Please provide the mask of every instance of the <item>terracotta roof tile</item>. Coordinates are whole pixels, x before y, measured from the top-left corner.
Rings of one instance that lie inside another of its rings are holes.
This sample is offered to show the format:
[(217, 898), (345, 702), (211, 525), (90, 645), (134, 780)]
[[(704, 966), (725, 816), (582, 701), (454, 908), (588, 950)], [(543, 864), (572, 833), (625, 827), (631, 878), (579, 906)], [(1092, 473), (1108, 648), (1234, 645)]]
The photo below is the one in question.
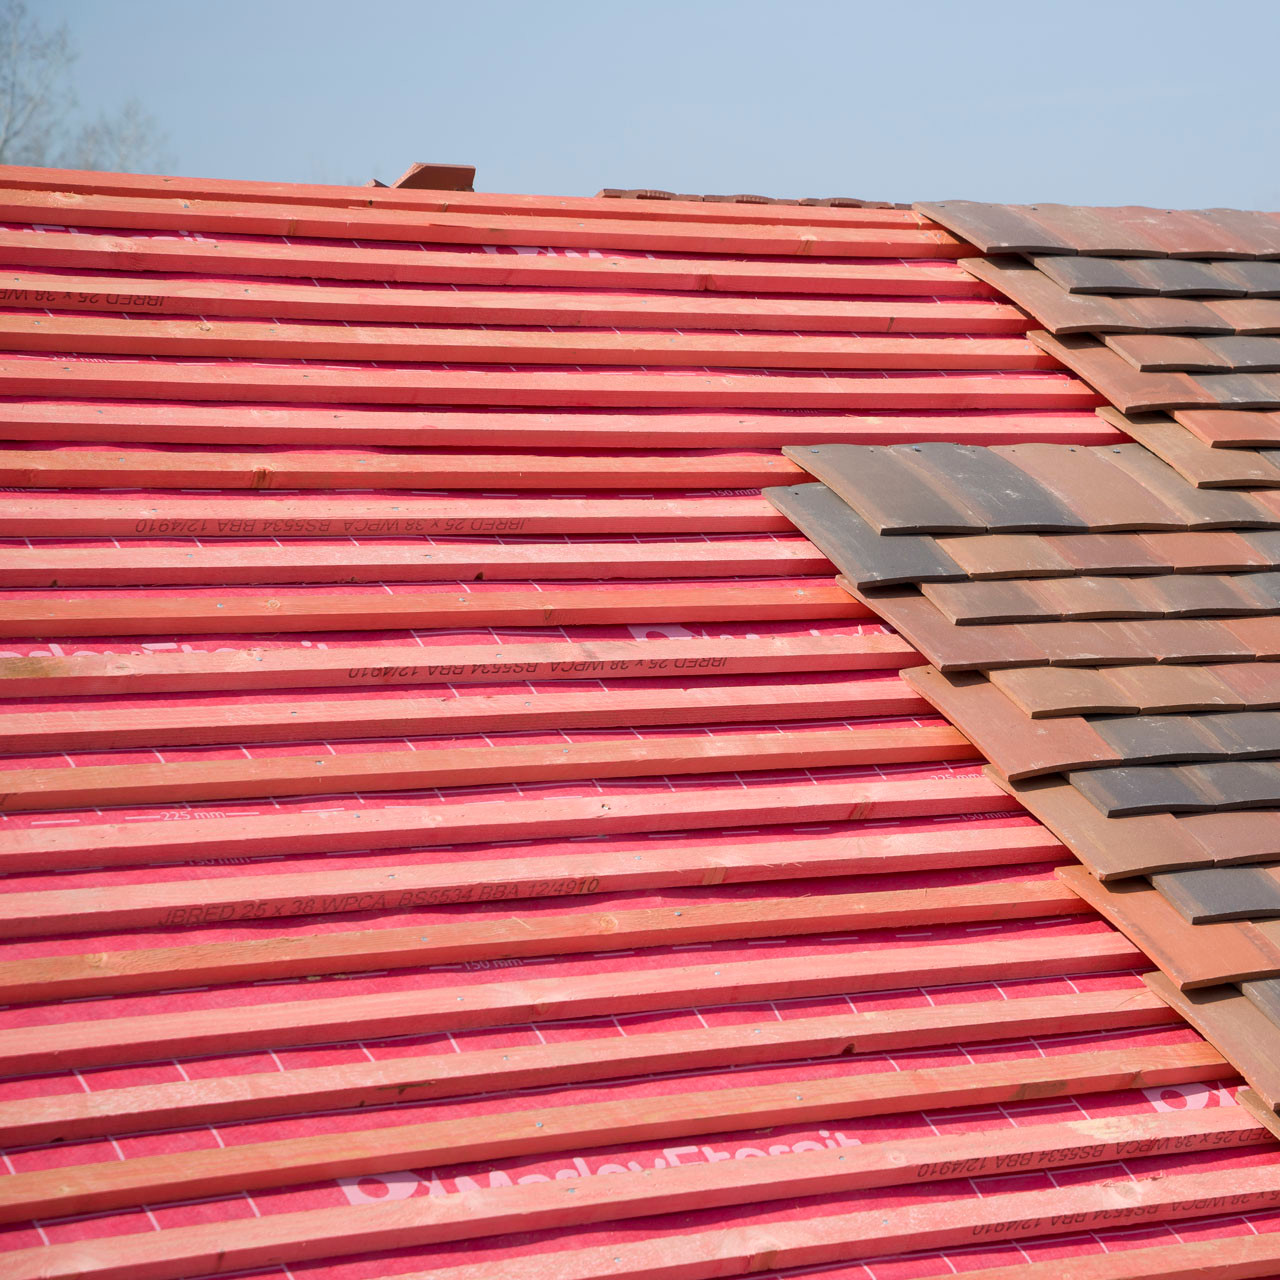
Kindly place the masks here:
[(1204, 304), (1205, 308), (1225, 324), (1227, 329), (1241, 335), (1269, 335), (1280, 334), (1280, 300), (1272, 298), (1250, 297), (1241, 299), (1215, 299)]
[(1136, 369), (1142, 372), (1211, 372), (1234, 368), (1229, 357), (1215, 349), (1199, 338), (1159, 334), (1113, 334), (1106, 337), (1106, 346), (1121, 356)]
[[(1164, 893), (1138, 878), (1104, 884), (1080, 867), (1059, 868), (1058, 876), (1139, 945), (1182, 990), (1280, 974), (1280, 950), (1256, 930), (1230, 923), (1192, 924), (1172, 906)], [(1164, 873), (1156, 878), (1163, 883), (1207, 873), (1202, 871)]]
[[(1035, 777), (1020, 783), (1009, 783), (989, 766), (987, 771), (1069, 847), (1097, 878), (1105, 881), (1185, 866), (1199, 866), (1211, 863), (1214, 857), (1193, 835), (1188, 821), (1163, 813), (1110, 819), (1063, 776)], [(1096, 776), (1098, 771), (1090, 771), (1083, 776)]]
[(1073, 564), (1058, 551), (1058, 541), (1030, 534), (994, 534), (939, 538), (939, 544), (970, 578), (981, 579), (1063, 575), (1075, 572)]
[(1172, 467), (1189, 482), (1199, 487), (1225, 487), (1242, 488), (1261, 485), (1280, 485), (1280, 468), (1257, 451), (1245, 449), (1212, 448), (1179, 423), (1161, 415), (1124, 415), (1115, 410), (1105, 409), (1099, 412)]
[(1102, 343), (1083, 337), (1059, 337), (1040, 331), (1033, 331), (1029, 337), (1091, 385), (1116, 407), (1127, 413), (1164, 409), (1204, 406), (1221, 403), (1215, 392), (1190, 375), (1181, 373), (1143, 373)]
[(1121, 469), (1113, 465), (1106, 453), (1091, 449), (1057, 449), (1032, 444), (998, 447), (990, 451), (1006, 458), (1035, 479), (1066, 505), (1080, 514), (1093, 532), (1138, 529), (1182, 528), (1183, 522), (1172, 508)]
[(1064, 715), (1110, 714), (1133, 713), (1145, 709), (1143, 702), (1114, 677), (1118, 673), (1148, 674), (1176, 679), (1178, 672), (1200, 669), (1165, 666), (1097, 669), (1041, 666), (994, 671), (990, 675), (991, 682), (1033, 718), (1051, 718)]
[(1280, 445), (1280, 411), (1251, 411), (1212, 409), (1185, 409), (1174, 412), (1175, 419), (1211, 446), (1253, 446)]
[(1109, 684), (1118, 689), (1134, 710), (1149, 714), (1201, 711), (1211, 709), (1241, 709), (1250, 703), (1232, 682), (1231, 674), (1236, 667), (1247, 668), (1252, 664), (1231, 664), (1218, 666), (1156, 665), (1112, 668), (1103, 673)]

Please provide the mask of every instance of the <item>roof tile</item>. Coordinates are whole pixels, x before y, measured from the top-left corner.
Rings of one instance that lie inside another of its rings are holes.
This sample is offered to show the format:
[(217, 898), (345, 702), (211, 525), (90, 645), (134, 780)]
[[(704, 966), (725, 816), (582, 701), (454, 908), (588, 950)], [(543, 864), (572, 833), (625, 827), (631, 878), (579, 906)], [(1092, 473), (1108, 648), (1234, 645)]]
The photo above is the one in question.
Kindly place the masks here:
[(1242, 866), (1183, 870), (1152, 875), (1153, 884), (1187, 920), (1194, 924), (1280, 916), (1280, 880), (1267, 869)]
[(1107, 680), (1133, 709), (1149, 714), (1189, 712), (1214, 708), (1235, 709), (1246, 705), (1244, 698), (1229, 683), (1229, 672), (1238, 664), (1225, 664), (1219, 667), (1159, 664), (1153, 665), (1109, 668), (1105, 673)]
[(1200, 305), (1219, 319), (1232, 332), (1240, 334), (1280, 334), (1280, 300), (1257, 297), (1238, 299), (1215, 299)]
[[(1137, 298), (1116, 298), (1070, 293), (1048, 276), (1020, 258), (1004, 257), (995, 259), (979, 258), (964, 259), (963, 266), (965, 271), (995, 288), (1032, 315), (1047, 331), (1058, 334), (1141, 331), (1147, 327), (1131, 307)], [(1206, 311), (1209, 320), (1208, 329), (1229, 332), (1233, 331), (1231, 325), (1221, 317)]]
[(907, 459), (935, 488), (949, 495), (963, 494), (962, 501), (976, 513), (982, 526), (991, 532), (1014, 533), (1042, 529), (1068, 529), (1085, 527), (1083, 520), (1028, 473), (994, 451), (987, 448), (938, 442), (894, 446), (894, 451)]
[(1210, 446), (1264, 447), (1280, 445), (1280, 411), (1252, 411), (1211, 408), (1175, 410), (1173, 418)]
[(1036, 774), (1115, 761), (1115, 750), (1082, 718), (1068, 718), (1051, 722), (1031, 719), (986, 678), (969, 674), (945, 675), (932, 666), (911, 668), (903, 678), (957, 728), (1013, 782)]
[(1106, 456), (1182, 515), (1188, 528), (1200, 530), (1265, 527), (1277, 522), (1247, 494), (1235, 492), (1198, 489), (1188, 484), (1176, 471), (1140, 445), (1134, 444), (1102, 448)]
[[(1213, 269), (1219, 277), (1237, 284), (1248, 296), (1268, 298), (1280, 297), (1280, 262), (1256, 260), (1216, 263)], [(1280, 244), (1280, 234), (1276, 238)]]
[(1133, 263), (1133, 275), (1146, 287), (1141, 292), (1156, 292), (1164, 296), (1187, 296), (1224, 297), (1243, 296), (1247, 291), (1242, 283), (1219, 270), (1220, 264), (1171, 257), (1146, 259)]
[(978, 202), (953, 200), (936, 202), (919, 202), (914, 206), (917, 210), (978, 247), (985, 255), (1036, 250), (1051, 252), (1075, 252), (1070, 236), (1054, 232), (1029, 208)]
[(1228, 336), (1207, 336), (1202, 341), (1202, 345), (1226, 362), (1230, 368), (1249, 371), (1272, 372), (1280, 369), (1280, 337), (1232, 335)]
[(1162, 291), (1159, 282), (1150, 277), (1144, 269), (1150, 264), (1141, 260), (1059, 255), (1033, 256), (1034, 267), (1059, 286), (1074, 294), (1096, 294), (1157, 295)]
[(1115, 410), (1103, 409), (1100, 414), (1170, 465), (1185, 479), (1198, 487), (1246, 487), (1256, 485), (1280, 485), (1280, 468), (1257, 451), (1245, 449), (1212, 448), (1180, 424), (1161, 415), (1124, 415)]
[(1160, 256), (1164, 251), (1159, 231), (1163, 223), (1148, 216), (1152, 211), (1135, 208), (1121, 209), (1039, 203), (1028, 207), (1035, 218), (1077, 253), (1117, 257), (1143, 257)]
[(1076, 567), (1057, 551), (1057, 540), (1030, 534), (983, 534), (939, 538), (938, 543), (969, 577), (980, 579), (1065, 575), (1073, 573)]
[(1111, 334), (1106, 337), (1106, 345), (1141, 372), (1209, 372), (1234, 368), (1230, 358), (1196, 337), (1152, 333), (1148, 334)]
[(1127, 413), (1170, 408), (1204, 406), (1221, 403), (1214, 392), (1189, 375), (1180, 373), (1142, 373), (1105, 345), (1091, 338), (1070, 336), (1059, 337), (1034, 329), (1026, 336), (1081, 377), (1118, 408)]
[(1220, 742), (1212, 733), (1203, 728), (1197, 716), (1163, 714), (1090, 718), (1089, 723), (1113, 750), (1116, 757), (1125, 762), (1171, 763), (1214, 758), (1222, 753)]
[(1193, 668), (1152, 665), (1145, 667), (1096, 669), (1081, 667), (1036, 666), (991, 672), (991, 683), (1035, 719), (1077, 715), (1134, 713), (1144, 706), (1113, 677), (1118, 672), (1150, 672), (1170, 676), (1182, 671), (1198, 670)]
[(913, 458), (895, 447), (842, 445), (788, 446), (783, 453), (824, 483), (879, 534), (889, 530), (902, 534), (961, 532), (983, 527), (981, 518), (969, 500), (957, 499), (949, 488), (936, 484), (932, 476), (913, 464)]
[(818, 483), (784, 488), (771, 488), (763, 491), (774, 507), (805, 531), (806, 536), (837, 566), (841, 573), (860, 586), (939, 581), (963, 578), (964, 574), (931, 537), (903, 537), (883, 539), (830, 489)]
[(1180, 529), (1185, 523), (1176, 511), (1121, 469), (1113, 465), (1105, 453), (1093, 449), (1029, 444), (996, 447), (990, 451), (1006, 458), (1035, 479), (1072, 510), (1080, 514), (1090, 530), (1095, 532), (1134, 529)]
[[(1103, 884), (1081, 867), (1060, 868), (1056, 874), (1130, 938), (1183, 989), (1280, 974), (1280, 949), (1257, 931), (1231, 923), (1193, 925), (1172, 906), (1168, 898), (1150, 884), (1136, 878)], [(1160, 879), (1170, 879), (1178, 873), (1165, 873)]]
[[(1076, 854), (1095, 876), (1105, 881), (1174, 868), (1209, 864), (1211, 856), (1193, 835), (1187, 820), (1176, 819), (1165, 813), (1110, 819), (1064, 778), (1057, 776), (1033, 778), (1017, 784), (1002, 780), (996, 771), (988, 767), (987, 774), (1011, 793)], [(1088, 771), (1084, 776), (1097, 778), (1099, 771)]]

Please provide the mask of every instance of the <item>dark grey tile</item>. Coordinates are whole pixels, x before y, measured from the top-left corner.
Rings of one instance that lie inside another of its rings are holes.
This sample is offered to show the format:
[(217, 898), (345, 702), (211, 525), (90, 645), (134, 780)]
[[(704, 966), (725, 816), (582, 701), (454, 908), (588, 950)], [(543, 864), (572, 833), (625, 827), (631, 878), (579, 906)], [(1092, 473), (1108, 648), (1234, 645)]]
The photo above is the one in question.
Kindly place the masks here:
[(1222, 746), (1214, 735), (1200, 727), (1195, 715), (1161, 714), (1090, 718), (1090, 724), (1125, 762), (1171, 763), (1210, 758), (1222, 754)]
[(1280, 337), (1266, 336), (1231, 335), (1227, 336), (1207, 336), (1201, 339), (1201, 343), (1213, 352), (1228, 361), (1233, 370), (1253, 372), (1273, 372), (1280, 369)]
[[(1256, 530), (1242, 530), (1240, 535), (1249, 545), (1268, 558), (1271, 564), (1280, 568), (1280, 529)], [(1262, 451), (1263, 457), (1280, 466), (1280, 449)]]
[(1230, 262), (1219, 262), (1214, 264), (1214, 270), (1220, 275), (1238, 284), (1244, 289), (1247, 296), (1267, 298), (1280, 298), (1280, 262), (1256, 260), (1239, 260)]
[(1073, 294), (1123, 294), (1128, 295), (1157, 294), (1161, 291), (1158, 283), (1144, 276), (1140, 270), (1130, 270), (1130, 265), (1141, 267), (1140, 260), (1060, 255), (1053, 256), (1041, 255), (1033, 258), (1034, 265), (1053, 281)]
[(1195, 778), (1187, 777), (1189, 766), (1136, 765), (1075, 771), (1068, 774), (1070, 783), (1097, 808), (1109, 817), (1120, 817), (1163, 812), (1197, 812), (1216, 807), (1215, 794), (1198, 786)]
[[(1259, 602), (1260, 608), (1280, 611), (1280, 572), (1272, 570), (1241, 575), (1238, 582), (1240, 589)], [(1265, 531), (1254, 536), (1264, 536), (1268, 532), (1277, 538), (1276, 554), (1280, 556), (1280, 531)], [(1276, 672), (1277, 685), (1280, 686), (1280, 670)]]
[(944, 582), (967, 577), (930, 536), (882, 537), (824, 484), (764, 489), (764, 494), (779, 511), (790, 519), (846, 577), (861, 587), (873, 585), (884, 586), (918, 582)]
[(955, 501), (962, 500), (978, 516), (989, 533), (1085, 531), (1088, 523), (1035, 479), (1004, 456), (982, 447), (937, 442), (891, 446), (891, 451), (908, 462), (933, 485)]
[(1195, 717), (1202, 731), (1214, 738), (1220, 745), (1223, 754), (1239, 759), (1272, 757), (1280, 754), (1280, 712), (1272, 710), (1248, 710), (1237, 712), (1203, 713)]
[(1219, 275), (1214, 265), (1190, 259), (1155, 258), (1132, 261), (1132, 273), (1149, 287), (1142, 292), (1156, 292), (1165, 296), (1178, 296), (1234, 297), (1245, 296), (1246, 290), (1242, 284)]
[(1189, 375), (1196, 384), (1211, 396), (1219, 406), (1244, 409), (1280, 408), (1280, 376), (1272, 373), (1219, 373), (1211, 374)]
[(1207, 794), (1215, 792), (1222, 798), (1217, 808), (1268, 808), (1280, 805), (1280, 767), (1273, 763), (1260, 763), (1233, 761), (1219, 764), (1190, 765), (1182, 767), (1185, 773), (1195, 775), (1189, 782)]
[(936, 486), (920, 469), (910, 464), (897, 449), (878, 446), (826, 445), (822, 446), (787, 446), (783, 453), (833, 490), (842, 500), (859, 513), (878, 534), (888, 531), (907, 534), (975, 532), (986, 528), (981, 517), (967, 501), (967, 495)]
[(960, 237), (974, 244), (985, 254), (1018, 252), (1075, 253), (1071, 241), (1055, 233), (1023, 209), (1006, 205), (956, 200), (916, 203), (915, 208)]
[(1175, 908), (1189, 921), (1196, 924), (1237, 920), (1270, 918), (1280, 916), (1280, 881), (1265, 868), (1241, 866), (1199, 869), (1159, 873), (1151, 876), (1152, 882)]

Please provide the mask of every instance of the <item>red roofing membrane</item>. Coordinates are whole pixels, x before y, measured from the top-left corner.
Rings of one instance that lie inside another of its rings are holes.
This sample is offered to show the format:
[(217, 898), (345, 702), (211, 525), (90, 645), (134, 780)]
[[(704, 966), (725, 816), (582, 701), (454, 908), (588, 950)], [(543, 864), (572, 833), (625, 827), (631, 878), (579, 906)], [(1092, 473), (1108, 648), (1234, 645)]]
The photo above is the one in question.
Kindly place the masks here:
[(4, 803), (0, 1047), (5, 1275), (144, 1279), (233, 1274), (330, 1280), (819, 1275), (889, 1280), (1051, 1265), (1055, 1276), (1113, 1276), (1117, 1253), (1174, 1275), (1169, 1259), (1270, 1257), (1280, 1163), (1222, 1059), (1143, 986), (1143, 955), (1054, 877), (1069, 854), (983, 774), (972, 748), (897, 676), (922, 658), (834, 584), (832, 566), (760, 497), (760, 486), (799, 474), (778, 450), (803, 441), (1110, 442), (1094, 393), (1021, 337), (1030, 322), (954, 263), (967, 249), (913, 212), (359, 190), (0, 170), (3, 304), (0, 605)]

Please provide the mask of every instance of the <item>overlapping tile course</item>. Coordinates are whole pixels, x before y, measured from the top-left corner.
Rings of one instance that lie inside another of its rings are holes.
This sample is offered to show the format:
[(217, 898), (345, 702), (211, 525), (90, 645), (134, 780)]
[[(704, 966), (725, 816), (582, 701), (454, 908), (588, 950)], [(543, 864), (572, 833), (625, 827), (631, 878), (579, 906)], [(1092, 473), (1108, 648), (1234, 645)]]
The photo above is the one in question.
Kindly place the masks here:
[(1280, 215), (947, 204), (919, 207), (994, 258), (968, 259), (965, 269), (1004, 292), (1045, 327), (1029, 336), (1112, 402), (1099, 413), (1134, 442), (1097, 447), (1003, 444), (993, 447), (792, 445), (786, 454), (819, 482), (767, 491), (777, 506), (804, 528), (810, 512), (824, 511), (822, 549), (840, 570), (845, 588), (901, 632), (930, 662), (905, 674), (906, 681), (966, 734), (991, 763), (987, 772), (1064, 840), (1091, 871), (1063, 874), (1163, 968), (1151, 984), (1235, 1061), (1273, 1112), (1280, 1104), (1280, 610), (1280, 337)]

